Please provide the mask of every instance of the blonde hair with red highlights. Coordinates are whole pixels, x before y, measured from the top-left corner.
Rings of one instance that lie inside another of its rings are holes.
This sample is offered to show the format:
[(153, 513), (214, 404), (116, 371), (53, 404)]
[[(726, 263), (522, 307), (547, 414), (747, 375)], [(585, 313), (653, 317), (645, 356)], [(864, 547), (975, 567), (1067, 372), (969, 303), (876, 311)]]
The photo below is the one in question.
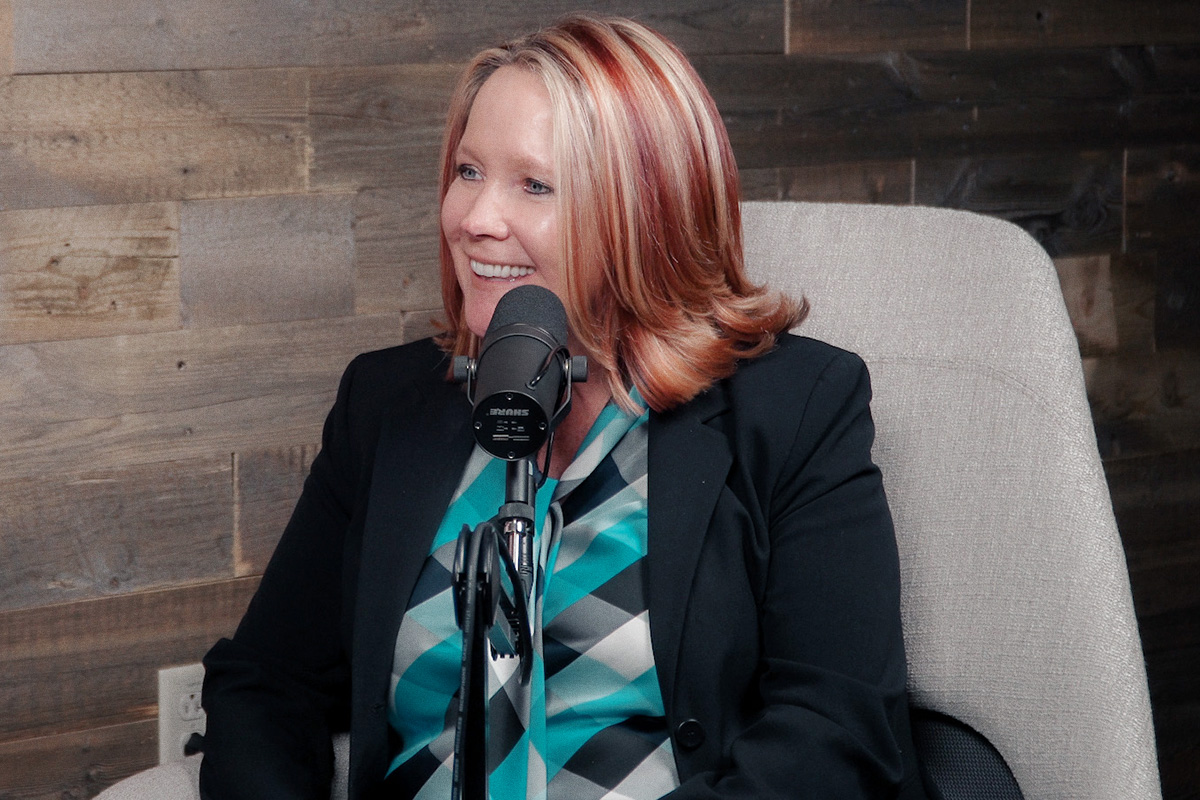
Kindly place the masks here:
[[(577, 14), (541, 31), (478, 55), (466, 70), (452, 98), (442, 155), (441, 198), (456, 175), (455, 154), (476, 95), (489, 76), (502, 66), (521, 66), (539, 76), (549, 91), (554, 114), (554, 154), (562, 234), (565, 306), (571, 331), (587, 351), (594, 375), (604, 375), (614, 398), (627, 410), (635, 407), (628, 390), (634, 385), (649, 407), (659, 412), (682, 404), (735, 370), (738, 359), (760, 356), (774, 346), (776, 336), (804, 319), (808, 307), (751, 283), (744, 274), (738, 173), (728, 136), (712, 98), (685, 56), (664, 37), (631, 20)], [(448, 323), (438, 342), (453, 354), (476, 355), (479, 342), (462, 321), (462, 297), (444, 235), (441, 248), (442, 292)]]

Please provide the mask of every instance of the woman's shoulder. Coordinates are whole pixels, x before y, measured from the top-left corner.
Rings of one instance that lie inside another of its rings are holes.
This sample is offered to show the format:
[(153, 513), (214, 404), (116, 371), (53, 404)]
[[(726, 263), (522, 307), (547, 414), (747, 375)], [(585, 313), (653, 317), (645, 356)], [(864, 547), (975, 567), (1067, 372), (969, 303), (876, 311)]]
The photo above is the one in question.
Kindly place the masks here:
[(866, 365), (856, 353), (814, 338), (784, 333), (778, 336), (774, 348), (761, 356), (741, 362), (729, 382), (736, 393), (739, 389), (761, 391), (775, 386), (774, 391), (809, 393), (818, 383), (855, 384), (866, 381)]
[(430, 337), (413, 342), (360, 354), (354, 358), (346, 369), (342, 381), (342, 392), (353, 401), (364, 402), (370, 405), (390, 405), (414, 396), (436, 396), (455, 393), (460, 388), (447, 380), (450, 358)]
[(394, 374), (398, 369), (403, 374), (414, 372), (418, 374), (435, 371), (440, 368), (444, 372), (449, 363), (449, 356), (439, 348), (432, 338), (426, 338), (386, 348), (362, 353), (356, 356), (351, 363), (351, 369), (369, 371), (381, 371)]

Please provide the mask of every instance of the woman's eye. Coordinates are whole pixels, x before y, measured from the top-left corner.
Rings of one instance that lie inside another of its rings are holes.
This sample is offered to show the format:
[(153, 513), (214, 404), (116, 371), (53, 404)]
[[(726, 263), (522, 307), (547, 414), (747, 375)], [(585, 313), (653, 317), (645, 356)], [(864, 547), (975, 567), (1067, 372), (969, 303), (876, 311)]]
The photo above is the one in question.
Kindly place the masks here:
[(464, 164), (457, 166), (457, 172), (460, 177), (466, 180), (477, 180), (481, 177), (479, 171), (471, 165)]
[(532, 194), (550, 194), (554, 190), (547, 184), (530, 178), (526, 183), (526, 190)]

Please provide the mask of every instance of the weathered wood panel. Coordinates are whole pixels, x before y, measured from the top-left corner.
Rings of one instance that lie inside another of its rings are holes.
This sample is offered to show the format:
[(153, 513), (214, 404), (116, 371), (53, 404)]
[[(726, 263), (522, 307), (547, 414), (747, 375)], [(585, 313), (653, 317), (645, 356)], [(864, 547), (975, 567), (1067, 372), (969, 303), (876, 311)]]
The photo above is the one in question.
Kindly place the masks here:
[(783, 168), (862, 160), (885, 160), (910, 157), (916, 151), (917, 131), (943, 138), (957, 136), (970, 117), (970, 108), (939, 108), (927, 103), (911, 103), (915, 88), (904, 84), (920, 77), (900, 73), (905, 56), (891, 54), (859, 57), (739, 57), (695, 59), (695, 64), (722, 112), (741, 169)]
[(788, 25), (788, 53), (869, 53), (898, 50), (964, 49), (968, 46), (967, 34), (968, 0), (905, 0), (883, 3), (866, 0), (794, 0), (789, 4)]
[(776, 168), (759, 168), (755, 169), (739, 169), (740, 188), (742, 200), (747, 201), (751, 200), (772, 201), (781, 199), (782, 193), (782, 182), (780, 170)]
[(12, 27), (13, 19), (12, 4), (11, 0), (0, 0), (0, 77), (11, 75), (13, 66), (13, 32)]
[[(1095, 49), (1064, 51), (1035, 51), (884, 53), (863, 56), (715, 57), (696, 59), (696, 65), (722, 110), (742, 169), (800, 166), (862, 160), (1118, 149), (1132, 142), (1160, 140), (1164, 136), (1178, 136), (1185, 120), (1200, 116), (1200, 98), (1174, 74), (1188, 73), (1200, 54), (1188, 48)], [(1130, 111), (1138, 102), (1154, 103), (1163, 114), (1139, 113), (1134, 126)], [(1176, 62), (1173, 74), (1160, 74), (1159, 62)]]
[(1133, 148), (1128, 152), (1127, 183), (1128, 206), (1127, 213), (1127, 247), (1132, 252), (1156, 250), (1169, 242), (1200, 235), (1200, 142), (1149, 148)]
[(1200, 354), (1193, 350), (1175, 350), (1150, 354), (1121, 354), (1084, 359), (1084, 372), (1101, 455), (1106, 459), (1168, 453), (1195, 448), (1200, 439)]
[(258, 582), (255, 577), (20, 610), (0, 612), (0, 706), (6, 710), (0, 718), (0, 742), (157, 718), (157, 670), (163, 667), (198, 661), (218, 638), (232, 634)]
[(190, 201), (183, 204), (181, 215), (181, 258), (182, 316), (185, 327), (196, 328), (351, 316), (354, 312), (353, 194), (310, 194), (254, 198)]
[(0, 782), (5, 800), (59, 800), (91, 797), (120, 780), (157, 763), (157, 721), (143, 721), (77, 731), (19, 741), (0, 743)]
[(0, 344), (151, 332), (180, 328), (179, 244), (179, 205), (170, 203), (0, 212)]
[(253, 71), (17, 76), (0, 83), (0, 209), (106, 204), (296, 192), (305, 189), (307, 81), (303, 71)]
[(923, 73), (928, 76), (920, 98), (945, 103), (958, 97), (974, 106), (977, 117), (965, 131), (968, 147), (1015, 152), (1020, 150), (1103, 149), (1140, 142), (1175, 140), (1192, 125), (1200, 112), (1200, 102), (1186, 76), (1195, 75), (1200, 65), (1200, 50), (1191, 46), (1134, 46), (1130, 47), (1093, 47), (1070, 50), (1015, 50), (921, 54)]
[(791, 201), (912, 204), (913, 161), (909, 159), (884, 161), (834, 162), (795, 167), (747, 169), (740, 170), (742, 196), (743, 200), (787, 200)]
[(65, 602), (153, 587), (233, 576), (233, 495), (231, 458), (227, 456), (113, 469), (52, 473), (0, 482), (0, 552), (4, 566), (0, 574), (0, 610)]
[(1160, 348), (1200, 348), (1200, 233), (1187, 239), (1173, 242), (1160, 248), (1156, 255), (1159, 277), (1155, 317), (1155, 341)]
[(1154, 321), (1156, 344), (1160, 347), (1200, 347), (1200, 145), (1190, 143), (1171, 147), (1130, 150), (1128, 162), (1127, 246), (1131, 252), (1153, 253), (1157, 269), (1157, 292)]
[(1166, 454), (1105, 461), (1105, 468), (1115, 513), (1123, 534), (1139, 615), (1148, 616), (1189, 609), (1200, 613), (1200, 581), (1195, 581), (1195, 565), (1200, 562), (1200, 537), (1195, 535), (1196, 520), (1200, 518), (1200, 448)]
[(399, 316), (382, 315), (306, 322), (213, 329), (0, 347), (0, 426), (6, 433), (0, 441), (0, 480), (61, 470), (66, 465), (86, 464), (97, 469), (169, 461), (245, 449), (316, 441), (345, 365), (357, 353), (398, 343), (403, 335)]
[(787, 200), (822, 202), (846, 202), (882, 204), (910, 204), (913, 200), (913, 187), (914, 163), (910, 160), (867, 161), (786, 168), (781, 171), (782, 199)]
[(1111, 258), (1106, 255), (1057, 258), (1054, 262), (1067, 309), (1081, 352), (1085, 357), (1115, 352), (1118, 348), (1118, 333), (1111, 272)]
[[(319, 445), (315, 443), (265, 449), (252, 449), (234, 454), (234, 557), (235, 571), (238, 576), (258, 575), (264, 571), (299, 497), (313, 460), (319, 451)], [(431, 321), (440, 317), (440, 311), (419, 311), (406, 314), (403, 341), (408, 342), (431, 335), (437, 331)]]
[(1122, 48), (1121, 53), (1132, 53), (1131, 59), (1141, 67), (1149, 70), (1152, 78), (1143, 91), (1135, 94), (1126, 107), (1131, 144), (1196, 144), (1196, 131), (1200, 117), (1200, 92), (1196, 91), (1200, 84), (1200, 44), (1176, 46), (1159, 46), (1151, 48)]
[(355, 223), (354, 234), (357, 272), (356, 311), (361, 314), (433, 309), (441, 307), (439, 256), (439, 210), (436, 186), (421, 186), (411, 188), (370, 190), (359, 193), (354, 208)]
[(982, 48), (1047, 46), (1056, 48), (1154, 43), (1161, 44), (1195, 42), (1200, 25), (1200, 6), (1192, 0), (1141, 0), (1137, 3), (1126, 0), (970, 0), (971, 47)]
[(409, 342), (437, 335), (443, 330), (444, 316), (441, 307), (431, 310), (404, 312), (404, 329), (403, 342)]
[(236, 518), (235, 559), (237, 576), (262, 574), (290, 517), (319, 446), (314, 444), (237, 453), (236, 458), (235, 490)]
[(917, 159), (914, 195), (917, 204), (966, 209), (1006, 219), (1026, 229), (1053, 256), (1110, 252), (1120, 249), (1122, 232), (1123, 153), (1119, 151), (1083, 153), (1061, 152), (1052, 154), (1030, 153), (979, 158)]
[[(482, 48), (543, 25), (581, 6), (577, 0), (545, 0), (536, 4), (507, 2), (482, 4), (469, 0), (399, 3), (359, 0), (296, 3), (282, 0), (231, 3), (220, 0), (191, 0), (166, 4), (152, 0), (117, 0), (85, 6), (71, 0), (22, 0), (16, 5), (14, 63), (18, 73), (209, 69), (314, 65), (371, 64), (465, 60)], [(691, 52), (783, 52), (784, 0), (744, 0), (716, 5), (699, 0), (618, 1), (586, 4), (606, 12), (640, 16)]]
[(1126, 254), (1112, 257), (1111, 270), (1119, 352), (1129, 355), (1147, 355), (1155, 352), (1154, 333), (1154, 309), (1156, 290), (1155, 264), (1152, 257)]
[(360, 188), (396, 186), (420, 190), (437, 186), (441, 139), (449, 97), (461, 69), (459, 65), (406, 65), (327, 70), (312, 77), (311, 125), (313, 154), (311, 172), (311, 187), (324, 190), (356, 190)]

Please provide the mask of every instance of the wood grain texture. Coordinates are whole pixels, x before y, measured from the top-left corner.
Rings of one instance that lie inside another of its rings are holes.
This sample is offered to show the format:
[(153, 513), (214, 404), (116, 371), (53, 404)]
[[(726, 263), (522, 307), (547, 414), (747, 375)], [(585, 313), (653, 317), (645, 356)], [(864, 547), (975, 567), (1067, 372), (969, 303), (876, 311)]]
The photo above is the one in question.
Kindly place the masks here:
[(1152, 253), (1156, 266), (1157, 288), (1154, 319), (1155, 343), (1160, 348), (1200, 348), (1200, 238), (1200, 145), (1190, 143), (1171, 147), (1130, 150), (1127, 183), (1129, 193), (1126, 242), (1131, 253)]
[(1140, 69), (1148, 70), (1152, 78), (1143, 91), (1135, 93), (1126, 107), (1131, 145), (1196, 144), (1197, 138), (1195, 132), (1200, 115), (1200, 92), (1195, 91), (1200, 84), (1200, 44), (1174, 46), (1158, 46), (1151, 48), (1121, 48), (1118, 52), (1129, 55), (1128, 60)]
[(1076, 153), (1064, 150), (1054, 154), (1029, 153), (981, 158), (943, 159), (917, 159), (914, 197), (917, 204), (966, 209), (1006, 219), (1026, 229), (1053, 256), (1103, 253), (1120, 249), (1122, 230), (1123, 153), (1119, 151)]
[(1194, 581), (1194, 564), (1200, 561), (1200, 538), (1194, 535), (1196, 518), (1200, 518), (1200, 483), (1195, 479), (1200, 473), (1200, 448), (1163, 454), (1106, 460), (1105, 467), (1114, 509), (1126, 543), (1127, 560), (1137, 592), (1138, 611), (1145, 616), (1191, 608), (1200, 613), (1200, 582)]
[(106, 338), (0, 347), (0, 373), (6, 377), (0, 389), (0, 480), (57, 471), (68, 465), (86, 464), (97, 469), (177, 460), (317, 440), (343, 369), (356, 353), (399, 343), (403, 332), (399, 316), (383, 315)]
[(0, 209), (109, 204), (294, 192), (305, 189), (307, 84), (305, 74), (295, 70), (16, 76), (0, 82)]
[(1101, 455), (1106, 459), (1170, 453), (1194, 448), (1200, 440), (1200, 354), (1193, 350), (1173, 350), (1149, 354), (1123, 354), (1084, 359), (1084, 373)]
[(351, 231), (353, 194), (307, 194), (254, 198), (189, 201), (182, 206), (180, 276), (183, 325), (197, 328), (351, 316), (354, 312), (354, 244)]
[[(1110, 150), (1175, 135), (1200, 113), (1200, 100), (1177, 75), (1189, 73), (1200, 54), (1184, 47), (1026, 51), (876, 53), (862, 56), (714, 57), (694, 60), (722, 111), (741, 168), (750, 169), (916, 157), (947, 157), (980, 154)], [(1134, 117), (1130, 116), (1139, 103), (1154, 104)], [(1161, 73), (1159, 63), (1173, 63), (1173, 72)]]
[(743, 201), (757, 200), (762, 201), (776, 201), (782, 198), (782, 180), (779, 168), (740, 169), (739, 173), (741, 197)]
[(92, 797), (122, 779), (155, 765), (158, 757), (157, 721), (141, 721), (56, 734), (23, 740), (0, 743), (0, 782), (5, 800), (57, 800)]
[(362, 314), (434, 309), (442, 306), (439, 263), (439, 208), (436, 186), (418, 186), (411, 188), (366, 190), (359, 193), (354, 205), (354, 238), (357, 273), (355, 303), (356, 312)]
[(0, 718), (0, 743), (89, 728), (155, 719), (157, 714), (157, 669), (198, 661), (219, 637), (231, 635), (257, 585), (257, 578), (244, 578), (0, 613), (0, 706), (6, 710)]
[(1143, 254), (1126, 254), (1112, 257), (1111, 268), (1113, 287), (1114, 309), (1117, 325), (1118, 348), (1121, 353), (1133, 356), (1152, 354), (1156, 348), (1154, 340), (1154, 309), (1157, 290), (1156, 267), (1154, 257)]
[(437, 309), (405, 312), (403, 316), (404, 324), (403, 341), (407, 343), (439, 334), (443, 329), (445, 319), (441, 307)]
[(31, 607), (233, 575), (233, 482), (230, 456), (214, 456), (209, 458), (120, 468), (45, 474), (0, 482), (0, 529), (5, 533), (0, 545), (4, 568), (0, 575), (0, 610)]
[(179, 211), (177, 203), (136, 205), (87, 207), (0, 212), (0, 344), (128, 334), (179, 329)]
[[(243, 576), (262, 574), (290, 517), (320, 445), (314, 443), (266, 449), (252, 449), (234, 454), (234, 562), (236, 575)], [(432, 322), (442, 316), (440, 310), (408, 312), (404, 317), (404, 343), (433, 335), (437, 330)]]
[(1171, 241), (1190, 238), (1200, 233), (1200, 142), (1166, 146), (1130, 149), (1128, 153), (1127, 180), (1128, 207), (1126, 242), (1130, 252), (1154, 251)]
[(313, 153), (311, 173), (311, 187), (323, 190), (356, 190), (362, 188), (397, 186), (429, 189), (437, 186), (441, 140), (448, 101), (461, 67), (454, 65), (400, 65), (326, 70), (312, 77), (311, 125)]
[(891, 54), (856, 57), (771, 56), (695, 58), (695, 66), (720, 107), (741, 169), (785, 168), (870, 159), (910, 158), (916, 147), (916, 132), (921, 129), (925, 136), (956, 134), (970, 116), (970, 108), (941, 108), (911, 102), (920, 74), (905, 74), (900, 70), (905, 57)]
[(978, 48), (1070, 47), (1151, 43), (1165, 44), (1196, 41), (1196, 32), (1200, 27), (1200, 6), (1192, 0), (1142, 0), (1136, 3), (1125, 0), (971, 0), (971, 46)]
[(965, 49), (967, 45), (967, 16), (968, 0), (900, 0), (896, 2), (881, 3), (868, 0), (791, 0), (788, 17), (788, 53), (867, 53), (902, 50)]
[[(152, 0), (114, 0), (92, 7), (65, 0), (20, 0), (14, 22), (14, 65), (18, 73), (212, 69), (293, 66), (365, 65), (406, 62), (463, 61), (481, 49), (534, 29), (581, 7), (577, 0), (546, 0), (536, 3), (477, 3), (470, 0), (450, 0), (391, 3), (380, 0), (328, 0), (304, 3), (276, 0), (236, 3), (209, 0), (163, 3)], [(694, 0), (621, 1), (584, 4), (605, 12), (638, 16), (665, 33), (689, 52), (783, 52), (784, 0), (746, 0), (717, 4)]]
[(1156, 254), (1159, 280), (1157, 288), (1155, 318), (1155, 344), (1162, 349), (1200, 349), (1200, 268), (1200, 233), (1194, 236), (1165, 245)]
[(262, 575), (290, 517), (319, 446), (312, 444), (262, 450), (252, 450), (236, 454), (235, 485), (235, 568), (237, 576)]
[(748, 169), (740, 170), (742, 200), (778, 200), (824, 202), (907, 204), (912, 202), (913, 161), (909, 160), (836, 162), (795, 167)]
[(1085, 356), (1112, 353), (1118, 349), (1118, 333), (1111, 272), (1111, 258), (1107, 255), (1094, 255), (1056, 258), (1054, 262), (1067, 309), (1081, 352)]
[(12, 0), (0, 0), (0, 77), (4, 77), (12, 74), (13, 64), (13, 15)]
[(1196, 796), (1200, 748), (1200, 685), (1194, 679), (1200, 659), (1200, 584), (1195, 580), (1196, 566), (1200, 561), (1200, 539), (1195, 534), (1195, 522), (1200, 514), (1200, 448), (1165, 454), (1105, 461), (1105, 469), (1118, 522), (1126, 548), (1131, 583), (1146, 658), (1163, 781), (1164, 798), (1184, 800)]
[(902, 205), (912, 203), (914, 163), (908, 160), (868, 161), (828, 164), (805, 167), (794, 167), (781, 170), (783, 201), (843, 202)]

